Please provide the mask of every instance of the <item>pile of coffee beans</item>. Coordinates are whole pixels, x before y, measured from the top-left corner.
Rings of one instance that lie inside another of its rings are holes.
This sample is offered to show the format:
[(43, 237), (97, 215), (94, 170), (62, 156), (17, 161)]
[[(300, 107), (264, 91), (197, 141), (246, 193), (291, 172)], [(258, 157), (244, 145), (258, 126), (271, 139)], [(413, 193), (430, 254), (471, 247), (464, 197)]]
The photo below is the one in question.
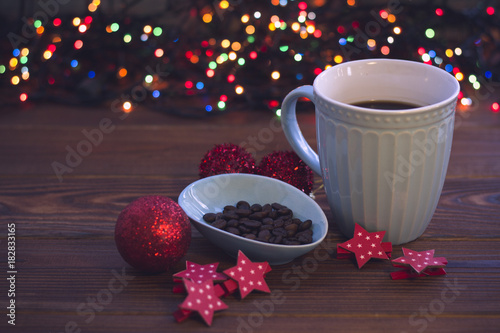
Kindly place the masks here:
[(250, 205), (247, 201), (240, 201), (234, 206), (231, 205), (225, 206), (222, 212), (205, 214), (203, 218), (206, 222), (219, 229), (224, 230), (230, 233), (250, 239), (275, 244), (294, 245), (307, 244), (312, 243), (312, 220), (307, 220), (303, 221), (293, 217), (293, 211), (287, 207), (278, 203), (266, 204), (263, 205), (257, 204)]

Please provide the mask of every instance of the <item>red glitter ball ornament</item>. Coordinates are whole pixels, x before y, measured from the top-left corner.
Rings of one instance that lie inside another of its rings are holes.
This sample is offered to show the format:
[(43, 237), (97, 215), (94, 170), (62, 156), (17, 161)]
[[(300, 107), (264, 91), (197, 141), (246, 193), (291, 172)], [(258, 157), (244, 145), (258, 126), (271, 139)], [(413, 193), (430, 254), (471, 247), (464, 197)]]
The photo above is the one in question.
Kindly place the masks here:
[(119, 215), (115, 227), (115, 241), (118, 251), (125, 261), (138, 270), (148, 273), (158, 273), (167, 271), (185, 255), (191, 242), (191, 228), (189, 218), (178, 204), (170, 198), (159, 196), (146, 196), (137, 199), (130, 203)]
[(202, 159), (199, 168), (199, 174), (200, 178), (221, 174), (234, 173), (255, 173), (255, 160), (250, 153), (249, 153), (243, 148), (237, 145), (229, 143), (224, 143), (226, 144), (217, 145), (212, 149), (208, 151)]
[(313, 172), (300, 158), (294, 151), (275, 151), (263, 157), (258, 167), (258, 173), (261, 175), (281, 180), (296, 187), (305, 193), (310, 194), (312, 190), (314, 177)]

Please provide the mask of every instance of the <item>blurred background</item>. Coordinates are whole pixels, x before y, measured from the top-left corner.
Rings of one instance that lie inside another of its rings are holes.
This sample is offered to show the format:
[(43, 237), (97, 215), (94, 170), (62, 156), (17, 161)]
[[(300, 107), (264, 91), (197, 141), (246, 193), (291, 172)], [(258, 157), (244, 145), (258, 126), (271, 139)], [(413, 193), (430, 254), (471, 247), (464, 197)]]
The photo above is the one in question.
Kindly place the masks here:
[(210, 117), (244, 109), (280, 114), (280, 102), (289, 90), (300, 85), (311, 84), (315, 76), (330, 66), (351, 60), (369, 58), (395, 58), (413, 60), (440, 67), (456, 77), (462, 88), (458, 105), (462, 111), (488, 99), (489, 112), (498, 113), (500, 98), (493, 95), (500, 85), (500, 1), (486, 0), (471, 1), (381, 0), (313, 0), (307, 1), (273, 0), (246, 1), (242, 0), (188, 0), (180, 1), (158, 0), (2, 0), (0, 4), (0, 27), (2, 38), (0, 42), (0, 109), (31, 108), (38, 105), (53, 104), (88, 106), (99, 106), (131, 112), (140, 107), (183, 117)]

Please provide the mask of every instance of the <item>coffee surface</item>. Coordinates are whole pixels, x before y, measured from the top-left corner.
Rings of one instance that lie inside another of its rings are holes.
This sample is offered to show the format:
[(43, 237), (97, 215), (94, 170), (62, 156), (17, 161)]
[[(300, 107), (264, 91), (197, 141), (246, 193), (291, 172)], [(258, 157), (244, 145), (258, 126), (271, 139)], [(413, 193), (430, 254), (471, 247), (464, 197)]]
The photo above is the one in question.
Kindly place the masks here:
[(376, 100), (372, 101), (366, 101), (351, 103), (351, 105), (366, 108), (372, 109), (387, 110), (403, 110), (416, 108), (421, 106), (415, 104), (397, 101), (381, 100), (379, 101)]

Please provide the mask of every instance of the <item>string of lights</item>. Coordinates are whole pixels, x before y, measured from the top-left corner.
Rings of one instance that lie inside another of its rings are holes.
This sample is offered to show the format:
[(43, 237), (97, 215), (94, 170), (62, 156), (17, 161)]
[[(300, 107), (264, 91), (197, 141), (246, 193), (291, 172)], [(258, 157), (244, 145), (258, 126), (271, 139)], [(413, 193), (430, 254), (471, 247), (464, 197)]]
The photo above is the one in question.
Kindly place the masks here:
[[(280, 101), (288, 91), (299, 85), (312, 83), (315, 76), (335, 64), (357, 59), (382, 57), (415, 60), (443, 68), (459, 81), (462, 88), (459, 101), (464, 108), (475, 104), (473, 96), (500, 81), (500, 22), (496, 8), (489, 1), (477, 1), (472, 8), (457, 10), (445, 4), (436, 7), (432, 2), (412, 4), (393, 1), (377, 6), (354, 0), (329, 2), (324, 0), (302, 1), (277, 0), (249, 2), (239, 0), (171, 2), (166, 10), (152, 17), (137, 18), (124, 14), (118, 20), (101, 12), (100, 0), (91, 0), (83, 16), (40, 15), (39, 11), (25, 19), (20, 31), (12, 31), (13, 23), (5, 21), (1, 25), (5, 36), (0, 53), (0, 81), (3, 93), (3, 103), (17, 104), (50, 102), (89, 105), (112, 104), (118, 100), (123, 112), (131, 112), (139, 105), (163, 112), (192, 117), (210, 116), (244, 108), (269, 110), (280, 116)], [(490, 109), (494, 112), (500, 111), (499, 101), (494, 101)]]

